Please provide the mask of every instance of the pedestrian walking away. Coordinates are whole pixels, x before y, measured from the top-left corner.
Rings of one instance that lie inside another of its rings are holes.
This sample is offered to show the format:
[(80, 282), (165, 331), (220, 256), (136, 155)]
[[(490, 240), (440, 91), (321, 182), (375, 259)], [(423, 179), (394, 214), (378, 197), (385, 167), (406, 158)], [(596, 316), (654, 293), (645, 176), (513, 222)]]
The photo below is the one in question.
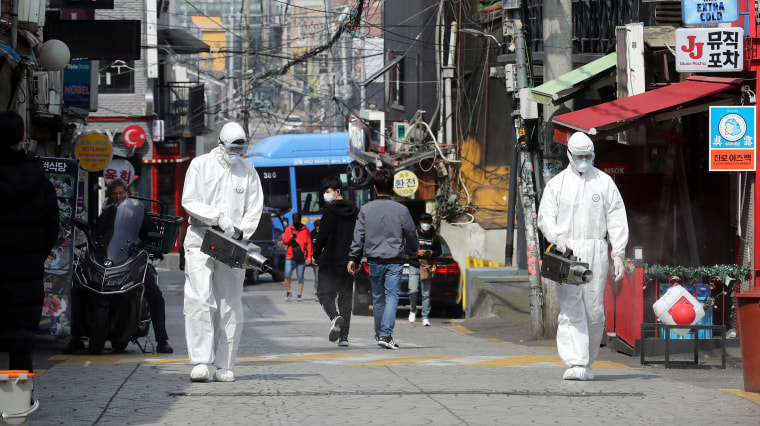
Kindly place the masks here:
[(251, 162), (239, 160), (248, 148), (246, 133), (239, 124), (230, 121), (221, 129), (218, 146), (208, 153), (197, 157), (191, 161), (186, 175), (182, 197), (182, 205), (189, 216), (189, 225), (184, 242), (185, 254), (185, 273), (184, 308), (186, 336), (189, 360), (194, 366), (190, 375), (191, 381), (204, 382), (210, 379), (209, 366), (213, 365), (217, 368), (213, 379), (224, 382), (234, 381), (233, 369), (243, 328), (243, 286), (246, 270), (232, 268), (211, 258), (200, 250), (204, 234), (209, 227), (217, 226), (227, 235), (232, 236), (240, 229), (244, 242), (249, 239), (258, 225), (263, 208), (263, 193), (258, 175)]
[(416, 317), (418, 293), (422, 295), (422, 326), (430, 326), (429, 317), (431, 306), (430, 294), (434, 275), (436, 270), (435, 258), (441, 255), (442, 251), (440, 238), (432, 224), (434, 218), (428, 213), (422, 213), (419, 218), (419, 225), (416, 231), (419, 243), (418, 258), (410, 258), (408, 282), (410, 305), (409, 322), (415, 322)]
[(593, 142), (583, 133), (579, 132), (572, 135), (568, 141), (568, 155), (570, 165), (547, 183), (539, 208), (537, 223), (545, 238), (561, 252), (572, 248), (573, 254), (589, 264), (593, 274), (591, 282), (581, 285), (557, 284), (557, 295), (560, 307), (556, 337), (559, 356), (567, 367), (563, 380), (593, 380), (594, 374), (590, 367), (598, 356), (605, 323), (603, 296), (609, 265), (608, 245), (611, 245), (615, 281), (621, 281), (624, 273), (623, 258), (629, 235), (625, 207), (619, 191), (611, 177), (594, 167), (592, 163), (595, 155)]
[(348, 271), (353, 274), (358, 270), (363, 254), (369, 265), (369, 275), (372, 292), (375, 337), (379, 346), (389, 349), (398, 349), (399, 345), (394, 340), (392, 335), (394, 328), (403, 266), (409, 257), (417, 258), (419, 247), (414, 222), (407, 208), (390, 198), (393, 188), (393, 175), (389, 169), (379, 169), (373, 174), (372, 181), (378, 198), (361, 207), (355, 227), (347, 267)]
[(44, 263), (56, 241), (59, 229), (59, 211), (55, 189), (48, 178), (38, 158), (29, 155), (21, 148), (26, 136), (24, 120), (18, 113), (11, 111), (0, 112), (0, 197), (3, 201), (3, 208), (0, 214), (0, 230), (3, 236), (0, 246), (0, 269), (3, 275), (0, 284), (0, 352), (8, 352), (10, 370), (24, 370), (33, 371), (32, 358), (36, 336), (42, 315), (44, 296)]
[(319, 285), (317, 293), (318, 299), (330, 321), (329, 342), (339, 341), (339, 346), (346, 347), (350, 345), (348, 340), (353, 299), (353, 278), (345, 266), (347, 261), (357, 217), (359, 210), (351, 201), (343, 199), (342, 192), (342, 181), (336, 176), (328, 176), (323, 179), (321, 183), (323, 198), (326, 204), (321, 218), (320, 227), (314, 246), (314, 257), (319, 265)]
[(292, 272), (295, 270), (298, 282), (298, 290), (297, 301), (302, 301), (302, 296), (304, 284), (304, 276), (305, 266), (310, 265), (313, 255), (312, 239), (310, 231), (302, 222), (302, 216), (300, 212), (293, 213), (293, 224), (287, 227), (283, 233), (283, 242), (287, 247), (284, 272), (284, 280), (286, 287), (286, 291), (285, 302), (292, 302), (291, 285)]

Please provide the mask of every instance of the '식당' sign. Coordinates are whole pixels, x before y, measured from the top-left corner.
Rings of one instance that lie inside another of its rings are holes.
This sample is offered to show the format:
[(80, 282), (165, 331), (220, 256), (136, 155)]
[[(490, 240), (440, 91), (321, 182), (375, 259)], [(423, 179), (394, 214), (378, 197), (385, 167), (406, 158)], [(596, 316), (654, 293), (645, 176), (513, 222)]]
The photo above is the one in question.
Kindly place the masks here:
[(701, 25), (723, 23), (732, 23), (738, 20), (738, 0), (716, 1), (694, 0), (682, 0), (682, 18), (685, 25)]
[(730, 27), (728, 28), (682, 28), (676, 29), (676, 72), (734, 72), (743, 70), (743, 27)]

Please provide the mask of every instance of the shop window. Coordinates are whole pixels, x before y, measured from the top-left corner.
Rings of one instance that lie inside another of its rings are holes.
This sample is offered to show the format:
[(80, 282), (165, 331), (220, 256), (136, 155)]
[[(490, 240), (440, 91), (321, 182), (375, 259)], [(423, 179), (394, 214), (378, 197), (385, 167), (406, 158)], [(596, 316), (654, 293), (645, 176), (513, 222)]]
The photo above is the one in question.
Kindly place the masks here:
[(109, 62), (101, 62), (99, 73), (98, 89), (100, 94), (113, 94), (134, 93), (135, 89), (135, 69), (133, 60), (116, 60)]

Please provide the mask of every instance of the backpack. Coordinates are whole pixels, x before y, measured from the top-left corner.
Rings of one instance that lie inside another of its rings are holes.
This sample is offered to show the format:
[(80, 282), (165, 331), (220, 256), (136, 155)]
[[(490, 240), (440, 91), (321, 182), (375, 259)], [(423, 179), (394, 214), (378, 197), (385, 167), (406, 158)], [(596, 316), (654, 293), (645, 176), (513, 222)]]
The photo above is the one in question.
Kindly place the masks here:
[(298, 243), (297, 240), (297, 236), (296, 232), (292, 229), (291, 230), (292, 238), (293, 238), (291, 246), (292, 247), (293, 259), (299, 261), (297, 260), (301, 260), (305, 259), (305, 255), (302, 248), (301, 247)]

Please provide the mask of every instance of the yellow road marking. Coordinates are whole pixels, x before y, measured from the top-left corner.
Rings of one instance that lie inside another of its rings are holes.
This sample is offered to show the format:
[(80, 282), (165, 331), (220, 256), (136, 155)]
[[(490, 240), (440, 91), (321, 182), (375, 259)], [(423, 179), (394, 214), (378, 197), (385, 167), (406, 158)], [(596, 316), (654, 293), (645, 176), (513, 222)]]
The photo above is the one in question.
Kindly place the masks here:
[(748, 392), (737, 389), (719, 389), (719, 390), (733, 394), (746, 399), (756, 404), (760, 405), (760, 394), (753, 392)]
[(485, 340), (492, 342), (500, 343), (505, 341), (502, 340), (497, 338), (486, 338)]
[(241, 362), (238, 364), (253, 363), (278, 362), (290, 362), (307, 361), (322, 360), (329, 359), (368, 355), (364, 353), (319, 353), (317, 354), (310, 354), (298, 356), (290, 356), (266, 358), (258, 360), (249, 360)]
[(454, 330), (463, 334), (472, 334), (473, 332), (463, 326), (459, 325), (453, 325), (448, 327)]
[[(550, 362), (562, 366), (564, 365), (558, 355), (522, 355), (518, 356), (508, 357), (490, 361), (471, 363), (459, 364), (465, 366), (505, 367), (534, 364), (545, 362)], [(593, 369), (630, 369), (631, 367), (618, 363), (607, 361), (597, 361), (592, 366)]]
[(448, 356), (428, 355), (426, 356), (404, 356), (392, 359), (379, 360), (375, 361), (371, 361), (356, 363), (347, 363), (343, 365), (393, 365), (409, 363), (416, 363), (423, 362), (431, 360), (446, 359), (458, 358), (462, 356)]

